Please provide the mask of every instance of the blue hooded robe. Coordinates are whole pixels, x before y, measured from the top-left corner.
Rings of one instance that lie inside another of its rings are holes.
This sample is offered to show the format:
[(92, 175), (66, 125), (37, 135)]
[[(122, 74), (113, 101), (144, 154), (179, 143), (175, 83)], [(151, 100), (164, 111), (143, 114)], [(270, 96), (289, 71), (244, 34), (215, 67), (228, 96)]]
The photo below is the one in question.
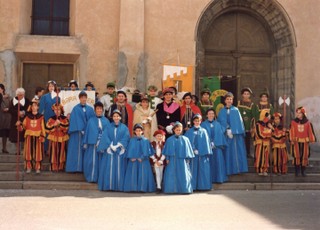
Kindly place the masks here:
[(218, 120), (222, 127), (224, 133), (227, 129), (231, 129), (233, 135), (233, 139), (226, 136), (227, 140), (227, 147), (225, 150), (225, 159), (227, 171), (227, 175), (238, 174), (248, 172), (248, 165), (247, 161), (245, 143), (244, 144), (245, 131), (243, 121), (238, 108), (231, 106), (230, 109), (225, 107), (221, 109), (218, 116)]
[[(98, 185), (99, 190), (123, 191), (123, 189), (125, 174), (127, 164), (127, 160), (125, 156), (127, 146), (129, 142), (130, 138), (129, 130), (125, 124), (120, 123), (116, 126), (114, 122), (112, 122), (109, 128), (103, 132), (100, 143), (97, 150), (100, 152), (103, 152), (99, 166), (99, 170)], [(119, 145), (114, 152), (110, 147), (110, 143), (113, 145)], [(108, 144), (108, 140), (110, 141)]]
[(163, 185), (163, 193), (193, 193), (192, 184), (192, 175), (190, 169), (189, 163), (190, 159), (194, 158), (194, 155), (192, 147), (188, 138), (184, 136), (180, 135), (181, 136), (172, 135), (174, 136), (169, 137), (166, 142), (162, 153), (169, 161), (164, 172)]
[[(155, 186), (155, 182), (151, 167), (149, 160), (150, 156), (154, 155), (154, 149), (153, 149), (149, 140), (143, 136), (139, 137), (132, 137), (128, 145), (126, 157), (129, 159), (126, 171), (124, 186), (124, 191), (127, 192), (133, 191), (134, 192), (154, 192), (156, 188)], [(137, 160), (139, 159), (143, 160), (140, 162)], [(133, 163), (132, 159), (136, 159)]]
[(191, 159), (190, 167), (192, 174), (192, 184), (193, 190), (212, 190), (212, 183), (210, 166), (209, 155), (212, 155), (212, 151), (210, 147), (210, 142), (207, 131), (204, 128), (200, 127), (197, 128), (193, 126), (184, 134), (189, 140), (194, 151), (197, 150), (197, 155), (195, 152), (195, 157)]
[[(104, 117), (99, 117), (95, 116), (95, 117), (90, 118), (87, 124), (83, 142), (84, 146), (86, 146), (84, 153), (83, 160), (83, 169), (84, 175), (88, 183), (89, 182), (98, 182), (99, 165), (100, 159), (101, 161), (102, 153), (97, 153), (97, 147), (101, 140), (102, 132), (109, 128), (110, 128), (110, 124), (109, 120)], [(102, 141), (110, 144), (110, 140), (106, 139)], [(99, 126), (99, 119), (101, 124)]]
[(72, 110), (70, 117), (69, 133), (69, 137), (67, 153), (66, 168), (66, 172), (83, 172), (83, 152), (84, 154), (83, 145), (83, 135), (85, 134), (85, 130), (87, 122), (90, 118), (95, 116), (95, 112), (94, 112), (93, 108), (88, 105), (81, 105), (79, 102)]
[(215, 120), (211, 121), (207, 120), (203, 122), (202, 121), (201, 126), (206, 129), (210, 140), (210, 144), (212, 149), (213, 155), (210, 155), (211, 174), (212, 182), (213, 183), (222, 183), (228, 180), (226, 169), (225, 161), (223, 152), (223, 148), (225, 148), (227, 144), (226, 141), (222, 128), (219, 122)]

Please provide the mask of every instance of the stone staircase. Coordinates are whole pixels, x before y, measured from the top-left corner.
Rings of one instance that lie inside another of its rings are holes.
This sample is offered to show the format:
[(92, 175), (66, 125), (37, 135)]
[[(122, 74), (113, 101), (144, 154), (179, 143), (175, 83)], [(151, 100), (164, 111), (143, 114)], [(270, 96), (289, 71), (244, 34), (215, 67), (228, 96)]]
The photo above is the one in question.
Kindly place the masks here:
[[(6, 154), (0, 153), (0, 189), (22, 189), (71, 190), (97, 190), (97, 185), (92, 183), (87, 183), (82, 174), (78, 173), (53, 172), (49, 171), (49, 160), (46, 156), (42, 165), (42, 170), (40, 174), (33, 172), (29, 174), (26, 174), (23, 169), (24, 165), (22, 156), (18, 156), (14, 154)], [(288, 167), (289, 174), (278, 176), (270, 173), (269, 176), (264, 177), (256, 175), (253, 165), (253, 159), (248, 159), (249, 168), (249, 172), (245, 174), (229, 176), (228, 182), (221, 184), (215, 184), (213, 189), (222, 190), (271, 190), (269, 189), (286, 190), (302, 189), (309, 190), (320, 189), (320, 157), (310, 158), (310, 164), (307, 169), (308, 177), (294, 177), (294, 167), (289, 162)], [(9, 149), (10, 153), (15, 151)], [(320, 155), (313, 152), (313, 155)]]

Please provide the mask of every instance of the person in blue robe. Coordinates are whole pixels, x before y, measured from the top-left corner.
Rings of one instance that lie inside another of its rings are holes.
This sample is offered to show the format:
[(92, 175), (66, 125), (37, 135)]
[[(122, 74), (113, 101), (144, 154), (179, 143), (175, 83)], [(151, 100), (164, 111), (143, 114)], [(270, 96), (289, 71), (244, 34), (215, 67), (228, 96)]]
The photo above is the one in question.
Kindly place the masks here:
[[(124, 180), (127, 163), (126, 155), (126, 151), (130, 138), (130, 134), (128, 129), (126, 125), (120, 122), (121, 118), (121, 112), (118, 110), (114, 110), (111, 115), (113, 122), (111, 122), (110, 127), (102, 133), (101, 141), (98, 147), (98, 152), (102, 152), (101, 160), (99, 165), (98, 190), (123, 191)], [(109, 144), (106, 140), (110, 140)]]
[[(44, 95), (40, 98), (39, 107), (39, 113), (43, 114), (44, 115), (45, 125), (51, 117), (55, 116), (55, 114), (53, 110), (52, 111), (52, 107), (54, 104), (58, 104), (60, 103), (60, 99), (57, 94), (57, 85), (55, 81), (52, 80), (48, 81), (47, 87), (48, 93)], [(45, 140), (44, 146), (44, 150), (47, 151), (49, 146), (49, 142), (47, 138)]]
[(135, 136), (131, 138), (127, 149), (126, 158), (128, 159), (128, 163), (125, 176), (124, 189), (125, 192), (155, 192), (156, 188), (155, 186), (155, 182), (150, 163), (149, 159), (155, 152), (150, 142), (147, 138), (143, 136), (143, 127), (141, 123), (135, 124), (133, 129)]
[(190, 167), (192, 174), (192, 184), (193, 190), (212, 190), (212, 182), (209, 156), (212, 155), (212, 150), (210, 146), (210, 140), (207, 132), (204, 128), (199, 125), (201, 125), (202, 117), (200, 114), (195, 114), (192, 119), (193, 126), (184, 134), (189, 140), (191, 144), (195, 157), (191, 159)]
[(83, 137), (85, 133), (85, 129), (88, 121), (90, 118), (96, 116), (93, 108), (86, 104), (87, 95), (83, 90), (79, 95), (80, 103), (75, 106), (72, 110), (70, 115), (69, 132), (69, 137), (67, 153), (66, 168), (66, 172), (83, 172), (83, 155), (84, 151), (83, 146)]
[(227, 147), (225, 150), (225, 159), (227, 171), (227, 175), (238, 174), (248, 172), (248, 166), (246, 154), (246, 150), (244, 141), (245, 133), (244, 124), (238, 108), (232, 105), (233, 103), (233, 93), (227, 93), (225, 97), (225, 107), (220, 110), (218, 117), (218, 121), (219, 121), (226, 136), (227, 140)]
[(213, 108), (209, 108), (206, 112), (207, 120), (201, 123), (201, 126), (207, 130), (210, 141), (210, 146), (212, 149), (213, 154), (211, 156), (210, 154), (210, 159), (211, 173), (212, 183), (222, 183), (228, 180), (223, 150), (226, 146), (227, 145), (225, 137), (222, 128), (220, 124), (216, 119), (216, 114), (214, 109)]
[(193, 192), (192, 183), (192, 176), (189, 163), (192, 158), (194, 158), (194, 155), (192, 147), (188, 138), (182, 135), (183, 126), (180, 122), (176, 122), (173, 126), (174, 135), (168, 138), (165, 144), (163, 151), (163, 156), (164, 154), (166, 159), (167, 165), (164, 173), (163, 184), (163, 192), (168, 193), (189, 194)]
[[(103, 116), (103, 105), (101, 102), (97, 102), (94, 106), (96, 116), (90, 118), (87, 124), (83, 142), (85, 150), (83, 160), (83, 171), (85, 178), (88, 182), (94, 182), (94, 183), (98, 181), (99, 165), (101, 158), (102, 153), (97, 153), (97, 147), (101, 140), (102, 132), (110, 128), (110, 123), (108, 119)], [(105, 139), (104, 142), (110, 143), (109, 139)]]

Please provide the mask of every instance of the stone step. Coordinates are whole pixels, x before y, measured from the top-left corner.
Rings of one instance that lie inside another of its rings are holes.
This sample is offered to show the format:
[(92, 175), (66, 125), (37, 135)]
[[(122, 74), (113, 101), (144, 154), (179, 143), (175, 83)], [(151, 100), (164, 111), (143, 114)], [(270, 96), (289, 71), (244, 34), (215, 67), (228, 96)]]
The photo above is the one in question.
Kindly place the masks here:
[[(0, 171), (16, 171), (17, 169), (17, 164), (16, 162), (14, 163), (0, 163)], [(41, 167), (42, 169), (42, 171), (50, 171), (50, 163), (42, 163)], [(24, 163), (22, 162), (17, 163), (19, 164), (19, 170), (22, 171), (24, 170)]]
[(270, 174), (267, 176), (259, 176), (258, 174), (254, 173), (244, 173), (246, 174), (237, 175), (233, 175), (229, 176), (229, 178), (228, 182), (232, 182), (251, 183), (272, 183), (270, 182), (277, 183), (320, 183), (320, 174), (315, 174), (309, 173), (306, 177), (302, 177), (301, 175), (297, 177), (293, 174), (289, 173), (289, 174), (279, 176), (274, 174)]
[(0, 172), (0, 181), (67, 181), (72, 182), (85, 181), (85, 179), (82, 173), (71, 173), (59, 172), (55, 173), (51, 172), (42, 172), (39, 174), (34, 173), (36, 172), (32, 172), (29, 174), (22, 172), (16, 173), (18, 172)]
[[(309, 173), (319, 173), (320, 175), (320, 166), (310, 165), (306, 168), (306, 172)], [(295, 167), (290, 164), (289, 166), (288, 164), (288, 173), (294, 173), (295, 171)], [(249, 173), (255, 173), (256, 171), (254, 167), (255, 166), (250, 166), (248, 167)], [(1, 171), (1, 167), (0, 165), (0, 169)], [(269, 166), (269, 170), (270, 172), (270, 168)]]
[(13, 154), (0, 154), (0, 163), (16, 163), (17, 161), (22, 162), (23, 162), (23, 156), (21, 155), (18, 156)]
[(213, 190), (320, 190), (320, 183), (268, 183), (244, 183), (228, 182), (230, 183), (218, 184), (214, 184), (213, 188), (215, 189)]

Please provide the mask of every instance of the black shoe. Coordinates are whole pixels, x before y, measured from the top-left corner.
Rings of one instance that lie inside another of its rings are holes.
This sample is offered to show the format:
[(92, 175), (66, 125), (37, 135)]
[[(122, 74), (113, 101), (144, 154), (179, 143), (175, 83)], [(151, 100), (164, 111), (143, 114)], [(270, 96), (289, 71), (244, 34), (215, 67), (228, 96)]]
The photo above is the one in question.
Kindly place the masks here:
[(162, 190), (158, 188), (157, 187), (156, 192), (157, 194), (161, 193)]
[(300, 172), (300, 167), (301, 166), (297, 165), (295, 167), (295, 176), (298, 177)]
[(301, 173), (303, 177), (306, 177), (307, 175), (305, 171), (306, 171), (306, 167), (304, 166), (302, 166), (301, 169)]

